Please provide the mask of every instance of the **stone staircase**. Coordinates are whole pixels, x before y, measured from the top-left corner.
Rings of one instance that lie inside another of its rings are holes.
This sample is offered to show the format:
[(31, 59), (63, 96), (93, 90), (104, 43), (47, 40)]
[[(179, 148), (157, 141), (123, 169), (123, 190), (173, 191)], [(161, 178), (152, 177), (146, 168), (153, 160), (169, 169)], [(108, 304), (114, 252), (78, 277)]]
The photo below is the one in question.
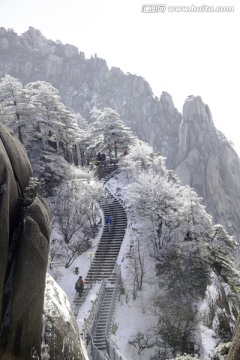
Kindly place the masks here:
[(81, 297), (76, 296), (74, 300), (75, 308), (75, 314), (77, 315), (80, 307), (84, 302), (93, 284), (97, 282), (106, 281), (103, 300), (102, 300), (96, 323), (92, 332), (92, 341), (94, 345), (99, 351), (104, 352), (106, 357), (106, 331), (112, 330), (108, 320), (112, 321), (112, 317), (115, 305), (114, 298), (116, 299), (116, 283), (117, 279), (116, 262), (122, 243), (127, 225), (127, 219), (126, 214), (122, 206), (116, 198), (106, 189), (108, 196), (107, 200), (101, 207), (105, 216), (110, 214), (113, 218), (113, 222), (109, 233), (107, 226), (104, 225), (103, 233), (96, 252), (91, 264), (90, 268), (85, 279), (85, 287)]
[(108, 199), (107, 203), (103, 204), (101, 207), (103, 211), (104, 215), (110, 214), (113, 218), (113, 222), (110, 233), (109, 232), (106, 225), (104, 227), (101, 239), (98, 246), (97, 250), (93, 259), (89, 270), (85, 279), (85, 287), (80, 298), (77, 294), (74, 299), (75, 307), (75, 314), (77, 315), (79, 308), (85, 300), (86, 297), (92, 287), (93, 284), (104, 279), (105, 279), (113, 283), (115, 282), (116, 274), (113, 273), (115, 263), (119, 253), (127, 224), (127, 218), (124, 210), (120, 203), (113, 197), (107, 189), (108, 195)]
[(112, 227), (110, 233), (105, 225), (103, 232), (98, 248), (96, 252), (89, 271), (85, 280), (86, 284), (93, 282), (99, 281), (103, 279), (110, 279), (113, 271), (116, 259), (117, 259), (122, 242), (123, 238), (124, 238), (127, 221), (126, 215), (123, 208), (113, 196), (109, 195), (113, 202), (111, 205), (103, 205), (102, 207), (104, 214), (104, 216), (108, 214), (112, 215), (113, 219)]
[(100, 350), (105, 350), (106, 348), (106, 343), (105, 332), (107, 324), (108, 316), (112, 298), (114, 287), (106, 287), (104, 296), (97, 324), (96, 328), (94, 331), (93, 344)]

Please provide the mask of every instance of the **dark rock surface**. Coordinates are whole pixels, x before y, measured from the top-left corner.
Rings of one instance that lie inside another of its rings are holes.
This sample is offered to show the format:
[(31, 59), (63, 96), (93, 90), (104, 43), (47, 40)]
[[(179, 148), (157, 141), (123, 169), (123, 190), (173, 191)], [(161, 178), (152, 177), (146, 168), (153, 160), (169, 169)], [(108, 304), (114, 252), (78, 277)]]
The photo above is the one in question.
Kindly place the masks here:
[(238, 317), (238, 320), (236, 324), (234, 337), (233, 338), (229, 353), (227, 359), (228, 360), (240, 360), (240, 317)]
[(24, 149), (16, 137), (0, 124), (0, 244), (1, 248), (0, 255), (0, 317), (1, 321), (0, 356), (1, 360), (30, 360), (34, 354), (40, 355), (41, 349), (42, 322), (45, 281), (48, 259), (50, 228), (50, 218), (49, 211), (45, 203), (38, 196), (26, 210), (22, 201), (24, 191), (32, 174), (31, 167)]

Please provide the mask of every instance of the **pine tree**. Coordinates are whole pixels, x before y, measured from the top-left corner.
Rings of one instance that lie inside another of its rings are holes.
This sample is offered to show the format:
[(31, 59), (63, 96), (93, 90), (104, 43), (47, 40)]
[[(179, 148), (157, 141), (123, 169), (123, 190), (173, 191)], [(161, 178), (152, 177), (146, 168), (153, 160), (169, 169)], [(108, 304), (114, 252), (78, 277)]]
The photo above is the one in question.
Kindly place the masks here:
[[(22, 128), (28, 126), (31, 114), (34, 110), (34, 106), (29, 92), (23, 88), (22, 84), (16, 79), (10, 75), (6, 75), (5, 77), (1, 79), (0, 86), (0, 112), (3, 123), (9, 127), (13, 131), (17, 134), (21, 142), (24, 143), (23, 134)], [(25, 134), (27, 133), (25, 130)]]
[(125, 126), (118, 113), (114, 110), (110, 108), (106, 108), (102, 111), (94, 107), (90, 114), (92, 114), (91, 118), (96, 120), (92, 124), (92, 130), (93, 136), (98, 144), (100, 151), (107, 151), (108, 153), (112, 152), (116, 160), (120, 152), (123, 153), (124, 149), (129, 147), (133, 143), (135, 139), (132, 132), (129, 128)]

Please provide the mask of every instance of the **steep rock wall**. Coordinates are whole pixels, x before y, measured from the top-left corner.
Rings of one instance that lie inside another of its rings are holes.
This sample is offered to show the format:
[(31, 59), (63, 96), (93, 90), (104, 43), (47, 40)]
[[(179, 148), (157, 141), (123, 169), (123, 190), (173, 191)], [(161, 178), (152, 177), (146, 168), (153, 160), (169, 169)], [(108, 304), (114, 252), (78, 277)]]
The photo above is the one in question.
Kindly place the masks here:
[(45, 283), (45, 277), (47, 268), (50, 230), (50, 218), (47, 206), (38, 196), (27, 209), (23, 208), (22, 200), (24, 191), (32, 174), (31, 168), (25, 151), (16, 137), (0, 124), (0, 225), (1, 242), (0, 261), (0, 317), (1, 321), (0, 354), (1, 360), (30, 360), (34, 354), (40, 355), (41, 345), (43, 302)]
[(236, 153), (227, 140), (214, 126), (209, 108), (203, 102), (200, 96), (187, 98), (183, 108), (183, 118), (179, 128), (178, 163), (175, 172), (181, 178), (183, 183), (189, 185), (203, 198), (208, 212), (213, 215), (216, 223), (220, 223), (228, 229), (231, 234), (235, 234), (238, 239), (240, 234), (239, 228), (240, 220), (240, 160)]
[(164, 91), (160, 98), (154, 96), (148, 83), (141, 77), (129, 73), (125, 74), (118, 68), (114, 67), (109, 69), (105, 60), (101, 59), (96, 56), (86, 59), (83, 53), (73, 46), (68, 44), (64, 45), (59, 42), (54, 42), (45, 38), (40, 31), (30, 27), (28, 31), (20, 36), (13, 32), (0, 27), (0, 45), (2, 49), (0, 53), (0, 77), (9, 74), (20, 79), (24, 84), (31, 81), (42, 80), (49, 82), (54, 86), (59, 89), (62, 100), (73, 112), (78, 112), (88, 120), (90, 116), (90, 110), (95, 106), (99, 108), (111, 107), (117, 110), (124, 121), (135, 133), (139, 138), (149, 143), (167, 159), (169, 167), (174, 168), (174, 156), (177, 145), (178, 129), (181, 119), (181, 115), (174, 106), (171, 96)]

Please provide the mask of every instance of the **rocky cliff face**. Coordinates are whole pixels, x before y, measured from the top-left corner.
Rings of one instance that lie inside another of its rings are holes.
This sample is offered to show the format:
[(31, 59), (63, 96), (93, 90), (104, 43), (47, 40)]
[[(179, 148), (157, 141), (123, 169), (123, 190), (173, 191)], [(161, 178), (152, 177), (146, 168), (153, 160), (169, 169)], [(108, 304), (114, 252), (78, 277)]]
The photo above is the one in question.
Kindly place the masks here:
[(201, 98), (199, 96), (187, 98), (183, 108), (183, 118), (179, 128), (178, 161), (176, 172), (185, 184), (189, 185), (196, 190), (198, 194), (202, 197), (209, 213), (213, 214), (216, 223), (220, 223), (226, 227), (231, 233), (239, 236), (240, 210), (240, 162), (239, 158), (234, 150), (226, 139), (214, 126), (209, 108), (203, 103)]
[(44, 296), (45, 280), (48, 258), (50, 220), (48, 210), (45, 204), (40, 198), (36, 198), (28, 208), (24, 209), (21, 200), (25, 189), (32, 174), (30, 165), (26, 153), (16, 137), (0, 124), (0, 232), (1, 240), (0, 263), (0, 317), (1, 321), (0, 354), (1, 360), (10, 360), (14, 359), (25, 360), (32, 359), (32, 355), (40, 353), (42, 326), (43, 300)]
[(106, 61), (95, 56), (86, 60), (83, 52), (79, 52), (77, 48), (69, 44), (65, 45), (48, 40), (37, 30), (31, 28), (25, 33), (20, 36), (13, 32), (0, 27), (0, 77), (4, 76), (6, 73), (18, 78), (25, 83), (32, 81), (41, 80), (49, 82), (59, 89), (63, 102), (75, 112), (80, 112), (82, 116), (88, 119), (90, 110), (95, 106), (100, 108), (111, 107), (117, 110), (123, 119), (141, 139), (149, 143), (168, 159), (168, 165), (173, 168), (175, 159), (174, 155), (177, 144), (178, 130), (181, 119), (180, 113), (175, 108), (171, 96), (164, 91), (160, 98), (154, 97), (150, 86), (142, 77), (124, 73), (118, 68), (108, 68)]
[(208, 211), (212, 214), (216, 223), (220, 223), (227, 227), (228, 231), (238, 237), (240, 233), (239, 210), (239, 196), (240, 190), (239, 177), (239, 160), (237, 155), (225, 138), (215, 129), (209, 108), (202, 101), (200, 97), (191, 97), (187, 99), (183, 111), (184, 119), (175, 108), (171, 96), (164, 91), (160, 98), (154, 97), (149, 84), (141, 77), (130, 74), (125, 74), (118, 68), (108, 68), (106, 61), (95, 56), (90, 59), (86, 59), (83, 53), (73, 46), (68, 44), (64, 45), (59, 42), (54, 42), (45, 38), (39, 31), (32, 28), (20, 36), (13, 32), (0, 27), (0, 77), (7, 73), (20, 79), (25, 83), (37, 80), (44, 80), (49, 82), (59, 89), (63, 102), (71, 109), (89, 119), (89, 111), (95, 106), (100, 108), (111, 107), (117, 110), (127, 125), (131, 127), (136, 135), (153, 146), (155, 151), (167, 158), (166, 163), (168, 168), (175, 169), (184, 182), (194, 188), (203, 199)]

